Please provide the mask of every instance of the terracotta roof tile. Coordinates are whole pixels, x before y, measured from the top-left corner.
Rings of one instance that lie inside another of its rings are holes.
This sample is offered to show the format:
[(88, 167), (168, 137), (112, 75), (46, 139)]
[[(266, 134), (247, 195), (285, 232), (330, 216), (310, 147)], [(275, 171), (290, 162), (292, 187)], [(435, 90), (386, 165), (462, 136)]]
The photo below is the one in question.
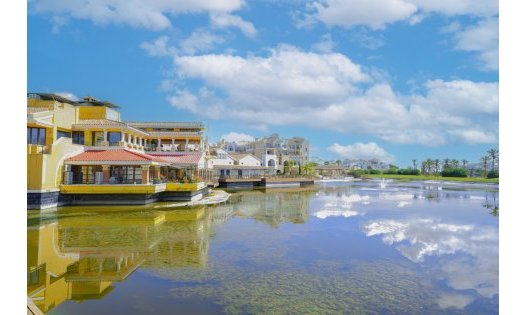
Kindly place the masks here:
[(133, 161), (142, 162), (158, 162), (167, 163), (164, 159), (146, 154), (141, 153), (123, 149), (118, 150), (96, 150), (86, 151), (70, 158), (65, 161), (69, 161), (112, 161), (129, 162)]
[(155, 153), (150, 154), (159, 158), (160, 158), (165, 161), (166, 161), (175, 165), (180, 164), (190, 164), (197, 165), (202, 157), (204, 153), (202, 152), (180, 152), (182, 153), (171, 154)]

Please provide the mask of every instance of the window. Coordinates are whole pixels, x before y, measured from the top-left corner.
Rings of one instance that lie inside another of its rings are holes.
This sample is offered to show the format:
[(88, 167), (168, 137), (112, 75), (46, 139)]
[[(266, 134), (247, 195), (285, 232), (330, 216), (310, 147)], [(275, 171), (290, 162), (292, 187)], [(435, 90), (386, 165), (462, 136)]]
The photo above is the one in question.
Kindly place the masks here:
[(108, 132), (107, 135), (107, 141), (108, 141), (110, 145), (117, 145), (121, 139), (121, 132)]
[(95, 174), (98, 172), (102, 172), (102, 166), (84, 166), (72, 165), (71, 167), (71, 171), (73, 174), (72, 180), (72, 184), (94, 184), (95, 182)]
[(46, 129), (44, 128), (37, 128), (27, 127), (27, 144), (32, 144), (45, 145), (46, 135)]
[(71, 132), (64, 131), (58, 130), (57, 131), (57, 139), (58, 139), (62, 137), (71, 138)]
[(142, 183), (142, 170), (141, 166), (111, 166), (110, 171), (110, 184), (138, 184)]
[(92, 135), (92, 145), (96, 146), (101, 145), (101, 144), (104, 140), (104, 133), (102, 132), (93, 132)]
[(84, 145), (84, 132), (82, 131), (73, 131), (72, 134), (72, 142), (75, 144), (79, 144)]

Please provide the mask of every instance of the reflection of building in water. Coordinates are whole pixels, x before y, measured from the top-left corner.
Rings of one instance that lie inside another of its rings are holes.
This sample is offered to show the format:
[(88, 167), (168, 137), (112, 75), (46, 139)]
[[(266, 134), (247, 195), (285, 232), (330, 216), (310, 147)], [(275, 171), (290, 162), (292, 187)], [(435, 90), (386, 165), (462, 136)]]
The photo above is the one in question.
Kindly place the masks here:
[(162, 240), (149, 254), (144, 266), (157, 268), (174, 267), (202, 267), (206, 266), (208, 255), (208, 251), (210, 231), (210, 215), (203, 207), (191, 210), (199, 217), (191, 221), (186, 214), (190, 210), (174, 210), (166, 212), (166, 220), (162, 227), (163, 229), (163, 236)]
[(304, 189), (300, 188), (291, 188), (289, 189), (283, 189), (279, 191), (262, 193), (257, 191), (250, 191), (239, 193), (231, 197), (232, 202), (239, 201), (233, 204), (236, 215), (255, 219), (275, 227), (282, 223), (288, 222), (301, 224), (307, 222), (310, 196), (315, 191), (311, 188)]
[(61, 219), (59, 223), (60, 236), (59, 240), (60, 248), (63, 252), (92, 253), (95, 251), (119, 251), (140, 252), (149, 251), (159, 242), (161, 237), (160, 232), (161, 226), (164, 221), (164, 216), (155, 212), (151, 215), (148, 211), (146, 214), (116, 214), (88, 216), (78, 216)]
[(44, 312), (46, 312), (55, 306), (70, 298), (72, 293), (72, 287), (70, 283), (66, 281), (65, 277), (68, 267), (78, 261), (78, 254), (71, 253), (67, 254), (62, 253), (58, 246), (58, 231), (56, 222), (42, 226), (28, 228), (27, 237), (27, 291), (28, 297), (31, 297), (38, 308)]
[(93, 252), (82, 253), (79, 261), (68, 267), (67, 280), (73, 282), (83, 282), (93, 280), (93, 279), (107, 281), (121, 281), (125, 279), (144, 262), (145, 254), (140, 252), (114, 251), (108, 252), (104, 250), (100, 250)]
[(28, 228), (28, 260), (27, 293), (39, 309), (46, 312), (67, 300), (99, 299), (113, 290), (112, 282), (123, 281), (142, 265), (176, 268), (183, 267), (204, 267), (207, 262), (211, 220), (209, 212), (202, 208), (165, 211), (154, 211), (70, 216), (59, 219), (55, 222)]
[(234, 208), (233, 204), (230, 200), (226, 202), (218, 205), (212, 206), (209, 208), (210, 220), (211, 224), (212, 232), (215, 232), (214, 228), (221, 226), (229, 220), (234, 214)]

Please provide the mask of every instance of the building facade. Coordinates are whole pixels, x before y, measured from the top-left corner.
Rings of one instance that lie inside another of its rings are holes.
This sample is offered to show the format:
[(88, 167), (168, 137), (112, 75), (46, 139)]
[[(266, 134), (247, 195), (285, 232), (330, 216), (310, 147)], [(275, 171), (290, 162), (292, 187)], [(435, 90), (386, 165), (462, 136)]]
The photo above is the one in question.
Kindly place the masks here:
[(304, 165), (309, 162), (310, 151), (310, 147), (309, 143), (306, 139), (298, 137), (288, 138), (282, 138), (277, 134), (273, 134), (269, 136), (257, 139), (251, 142), (245, 141), (241, 143), (231, 142), (222, 142), (218, 145), (229, 153), (250, 153), (260, 160), (263, 166), (271, 168), (283, 173), (289, 166), (293, 165), (299, 169)]
[[(78, 102), (54, 94), (40, 93), (29, 93), (27, 100), (27, 174), (28, 208), (42, 209), (63, 204), (78, 204), (116, 202), (144, 203), (158, 200), (163, 193), (173, 191), (172, 197), (186, 189), (190, 192), (189, 198), (199, 198), (204, 191), (202, 185), (196, 182), (197, 177), (206, 177), (204, 124), (199, 122), (135, 122), (129, 123), (121, 121), (119, 106), (87, 96)], [(178, 184), (193, 184), (186, 187)]]

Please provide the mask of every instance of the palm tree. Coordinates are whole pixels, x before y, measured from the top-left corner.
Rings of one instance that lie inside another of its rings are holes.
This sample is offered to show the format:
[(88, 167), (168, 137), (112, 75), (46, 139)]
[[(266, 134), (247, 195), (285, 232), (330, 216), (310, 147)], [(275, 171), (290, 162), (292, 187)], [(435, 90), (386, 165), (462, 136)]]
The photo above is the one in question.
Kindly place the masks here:
[(494, 172), (495, 168), (495, 162), (498, 158), (499, 152), (497, 149), (491, 149), (487, 151), (487, 152), (492, 161), (492, 169)]
[(452, 159), (451, 162), (451, 167), (454, 168), (458, 168), (459, 166), (459, 161), (456, 159)]
[(435, 173), (438, 177), (440, 162), (440, 160), (439, 159), (435, 159), (434, 161), (435, 167)]
[(450, 164), (448, 163), (450, 163), (450, 159), (447, 158), (443, 160), (443, 169), (445, 169), (450, 168)]
[(433, 165), (433, 160), (429, 158), (428, 159), (427, 158), (425, 162), (426, 164), (427, 170), (427, 174), (431, 173), (431, 172)]
[(483, 163), (484, 169), (484, 179), (487, 175), (487, 165), (490, 158), (488, 155), (486, 155), (481, 158), (481, 162)]
[(462, 161), (463, 168), (467, 170), (468, 161), (464, 159)]
[(417, 170), (415, 169), (417, 169), (417, 160), (416, 159), (412, 159), (413, 165), (413, 169)]
[(304, 164), (303, 169), (303, 173), (307, 175), (313, 175), (315, 168), (317, 165), (317, 164), (313, 162), (309, 162), (309, 163)]

